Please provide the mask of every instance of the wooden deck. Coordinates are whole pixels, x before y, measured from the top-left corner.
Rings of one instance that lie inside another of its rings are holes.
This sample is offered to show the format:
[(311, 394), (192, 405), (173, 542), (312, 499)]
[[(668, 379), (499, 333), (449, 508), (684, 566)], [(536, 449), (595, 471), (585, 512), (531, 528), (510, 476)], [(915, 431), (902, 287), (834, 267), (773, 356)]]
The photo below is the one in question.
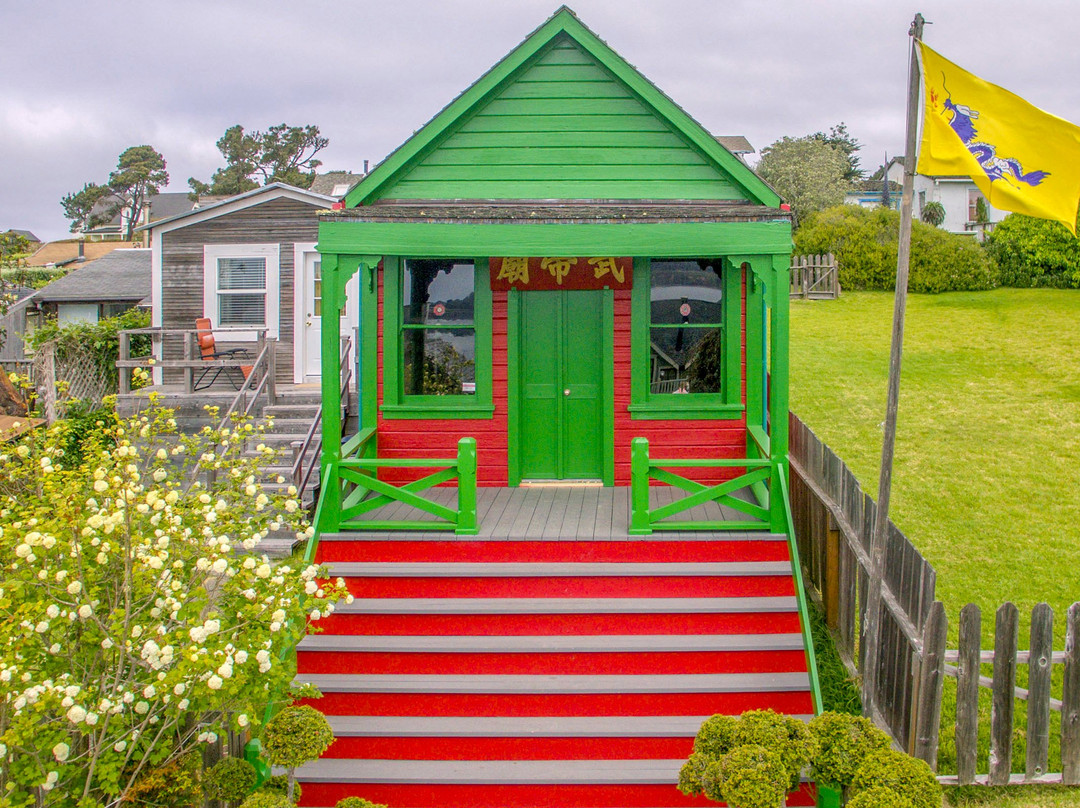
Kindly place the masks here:
[[(628, 531), (630, 512), (630, 488), (540, 486), (513, 488), (481, 488), (477, 490), (477, 509), (479, 535), (467, 539), (567, 540), (632, 539)], [(364, 518), (369, 520), (436, 521), (433, 516), (398, 501), (373, 511)], [(679, 519), (690, 521), (744, 521), (746, 516), (731, 509), (711, 502), (684, 512)], [(763, 532), (711, 531), (686, 531), (679, 534), (684, 539), (716, 539), (761, 538)], [(685, 494), (675, 488), (664, 486), (650, 488), (650, 509), (664, 505)], [(425, 497), (449, 507), (457, 507), (457, 488), (439, 487), (425, 492)], [(410, 532), (410, 539), (447, 540), (448, 531)], [(401, 539), (402, 531), (362, 532), (365, 539)], [(740, 498), (751, 499), (750, 491), (736, 492)]]

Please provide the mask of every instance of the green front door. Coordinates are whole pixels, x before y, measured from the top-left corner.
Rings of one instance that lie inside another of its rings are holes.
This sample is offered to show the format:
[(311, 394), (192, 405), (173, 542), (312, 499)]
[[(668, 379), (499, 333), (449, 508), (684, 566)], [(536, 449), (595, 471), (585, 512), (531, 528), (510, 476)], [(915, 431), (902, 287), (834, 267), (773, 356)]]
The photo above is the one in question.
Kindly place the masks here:
[(517, 390), (520, 424), (517, 449), (522, 480), (590, 479), (608, 480), (611, 472), (605, 473), (612, 439), (610, 421), (606, 416), (610, 370), (608, 366), (610, 335), (605, 333), (605, 292), (599, 291), (520, 292)]

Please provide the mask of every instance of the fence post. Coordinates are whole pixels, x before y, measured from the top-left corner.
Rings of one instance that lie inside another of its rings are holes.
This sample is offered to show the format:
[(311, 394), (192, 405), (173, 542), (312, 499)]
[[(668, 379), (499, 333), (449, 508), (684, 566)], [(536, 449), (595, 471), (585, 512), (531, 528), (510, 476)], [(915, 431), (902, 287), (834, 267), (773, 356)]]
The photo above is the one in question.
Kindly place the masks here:
[(267, 350), (267, 381), (266, 388), (269, 406), (276, 404), (276, 376), (277, 354), (277, 338), (268, 337), (266, 342)]
[(977, 759), (979, 682), (981, 673), (981, 611), (976, 604), (967, 604), (960, 612), (959, 637), (958, 682), (956, 700), (957, 721), (955, 735), (959, 785), (967, 785), (974, 783)]
[(997, 610), (994, 649), (993, 690), (992, 694), (990, 763), (989, 785), (1005, 785), (1009, 783), (1011, 771), (1012, 744), (1018, 637), (1018, 610), (1014, 603), (1006, 602)]
[(44, 407), (44, 413), (47, 424), (53, 424), (57, 419), (58, 401), (55, 354), (55, 343), (47, 342), (40, 347), (43, 356), (42, 369), (42, 378), (39, 385), (42, 394)]
[(633, 535), (647, 535), (652, 533), (649, 515), (649, 446), (647, 438), (633, 438), (631, 444), (631, 522), (629, 533)]
[(1073, 603), (1067, 613), (1065, 648), (1064, 677), (1061, 718), (1061, 750), (1063, 783), (1067, 785), (1080, 784), (1080, 603)]
[[(118, 367), (118, 376), (119, 394), (124, 395), (130, 393), (131, 385), (130, 386), (132, 369), (126, 366)], [(126, 331), (120, 331), (118, 334), (118, 356), (119, 360), (124, 361), (130, 359), (130, 334)]]
[(476, 496), (477, 476), (477, 455), (475, 438), (465, 437), (458, 441), (457, 469), (458, 473), (458, 513), (456, 534), (473, 535), (478, 533)]
[[(183, 357), (186, 364), (184, 371), (185, 393), (190, 396), (194, 391), (194, 382), (195, 368), (190, 364), (194, 358), (194, 345), (196, 337), (196, 333), (190, 331), (183, 334)], [(162, 345), (162, 352), (164, 355), (164, 339)]]
[(917, 706), (917, 731), (914, 756), (928, 763), (932, 770), (936, 771), (940, 724), (946, 643), (948, 623), (941, 601), (933, 601), (923, 634), (923, 654), (919, 687), (919, 698)]
[(1053, 641), (1052, 629), (1053, 611), (1047, 603), (1039, 603), (1033, 608), (1030, 629), (1029, 658), (1029, 696), (1027, 702), (1027, 743), (1025, 773), (1026, 779), (1031, 780), (1047, 772), (1049, 741), (1050, 699)]

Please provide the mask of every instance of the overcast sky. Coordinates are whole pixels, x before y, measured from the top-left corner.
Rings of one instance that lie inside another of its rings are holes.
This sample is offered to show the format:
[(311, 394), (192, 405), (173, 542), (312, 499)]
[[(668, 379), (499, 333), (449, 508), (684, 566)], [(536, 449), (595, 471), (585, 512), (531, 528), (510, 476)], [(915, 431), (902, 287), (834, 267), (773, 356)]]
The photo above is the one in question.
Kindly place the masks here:
[[(89, 181), (104, 182), (125, 147), (147, 143), (165, 155), (173, 191), (185, 191), (190, 175), (205, 180), (222, 162), (214, 144), (230, 124), (258, 130), (276, 123), (316, 124), (330, 141), (322, 169), (362, 170), (363, 160), (379, 161), (557, 10), (557, 0), (293, 0), (123, 0), (0, 0), (5, 41), (0, 56), (0, 228), (30, 229), (43, 240), (65, 237), (68, 228), (58, 200)], [(809, 134), (843, 121), (862, 144), (862, 165), (871, 170), (903, 147), (909, 23), (917, 10), (929, 20), (924, 41), (953, 61), (1054, 114), (1080, 123), (1080, 7), (1066, 0), (889, 2), (874, 0), (574, 0), (570, 5), (588, 26), (714, 134), (744, 134), (758, 150), (781, 137)]]

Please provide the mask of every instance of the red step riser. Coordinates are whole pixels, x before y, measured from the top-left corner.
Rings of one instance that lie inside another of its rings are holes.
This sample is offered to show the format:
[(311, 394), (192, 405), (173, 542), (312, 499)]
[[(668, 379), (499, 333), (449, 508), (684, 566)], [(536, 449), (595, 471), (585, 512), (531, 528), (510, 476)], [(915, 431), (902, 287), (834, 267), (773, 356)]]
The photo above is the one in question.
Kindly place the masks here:
[[(304, 783), (301, 806), (330, 806), (347, 796), (358, 796), (397, 808), (707, 808), (715, 808), (719, 804), (702, 797), (689, 798), (682, 794), (672, 785), (442, 785)], [(788, 798), (787, 806), (813, 806), (815, 802), (813, 788), (807, 785)]]
[(441, 542), (375, 541), (339, 541), (324, 539), (319, 543), (318, 558), (320, 563), (339, 561), (362, 562), (595, 562), (633, 562), (637, 563), (759, 561), (787, 561), (789, 557), (787, 543), (779, 540), (667, 542), (648, 541), (588, 542), (565, 541), (529, 542), (497, 541), (480, 542), (462, 541)]
[(392, 760), (548, 760), (603, 759), (629, 760), (636, 759), (675, 759), (688, 757), (692, 753), (693, 738), (506, 738), (484, 737), (475, 738), (419, 737), (395, 738), (339, 737), (321, 758)]
[(408, 577), (346, 578), (347, 585), (353, 596), (365, 598), (574, 598), (601, 597), (605, 598), (694, 597), (758, 597), (794, 595), (793, 578), (789, 575), (782, 576), (678, 577), (654, 576), (630, 577), (554, 577), (414, 578)]
[(345, 674), (554, 674), (676, 674), (786, 672), (806, 670), (804, 651), (712, 652), (602, 652), (580, 653), (418, 653), (300, 652), (298, 656), (298, 674), (340, 673)]
[(395, 636), (407, 635), (494, 636), (640, 634), (745, 634), (798, 633), (800, 629), (797, 612), (755, 613), (739, 613), (554, 614), (402, 615), (334, 614), (319, 621), (317, 625), (328, 635), (372, 635)]
[(320, 699), (304, 701), (327, 715), (376, 716), (602, 716), (623, 715), (630, 716), (740, 714), (748, 710), (772, 708), (777, 711), (796, 715), (813, 713), (810, 693), (806, 691), (791, 692), (713, 693), (560, 694), (473, 694), (355, 693), (326, 693)]

